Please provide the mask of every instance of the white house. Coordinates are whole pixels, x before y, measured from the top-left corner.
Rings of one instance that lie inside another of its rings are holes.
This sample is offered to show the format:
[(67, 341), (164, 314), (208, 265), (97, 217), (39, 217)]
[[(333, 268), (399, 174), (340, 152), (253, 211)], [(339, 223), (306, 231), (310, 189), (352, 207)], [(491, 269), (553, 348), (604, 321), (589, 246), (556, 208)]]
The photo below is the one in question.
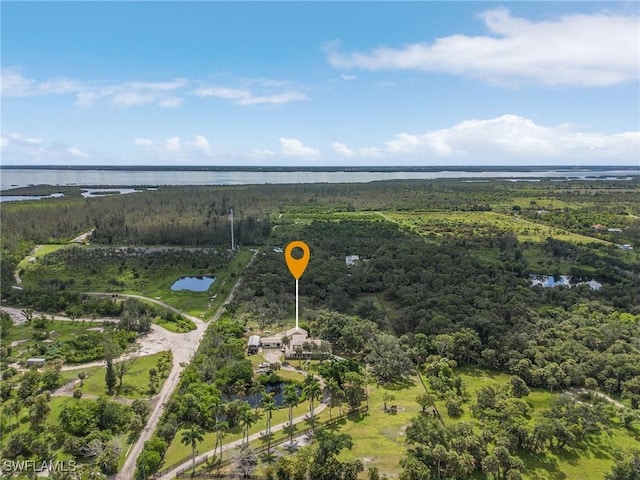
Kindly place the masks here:
[(360, 260), (359, 255), (347, 255), (349, 256), (345, 256), (345, 260), (347, 267), (349, 267), (357, 265), (359, 261)]

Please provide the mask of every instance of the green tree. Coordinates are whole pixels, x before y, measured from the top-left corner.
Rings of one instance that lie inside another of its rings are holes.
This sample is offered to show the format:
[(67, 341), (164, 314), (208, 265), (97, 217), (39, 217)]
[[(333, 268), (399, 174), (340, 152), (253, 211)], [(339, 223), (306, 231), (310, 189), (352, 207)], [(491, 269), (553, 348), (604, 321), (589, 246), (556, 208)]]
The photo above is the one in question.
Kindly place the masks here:
[(344, 393), (338, 382), (333, 378), (329, 378), (326, 382), (326, 387), (330, 396), (329, 400), (330, 420), (332, 417), (332, 410), (333, 406), (339, 402), (341, 394), (344, 395)]
[(216, 447), (220, 446), (219, 447), (219, 453), (218, 457), (222, 463), (223, 447), (223, 440), (229, 430), (229, 423), (226, 421), (219, 421), (214, 425), (212, 430), (216, 435)]
[(144, 449), (138, 457), (136, 461), (136, 480), (146, 480), (151, 475), (157, 471), (162, 460), (160, 454), (156, 451)]
[(51, 396), (49, 392), (38, 394), (29, 408), (29, 417), (32, 428), (36, 432), (41, 432), (43, 426), (51, 409), (49, 404)]
[(510, 377), (509, 384), (510, 391), (513, 396), (517, 398), (525, 397), (529, 395), (530, 391), (523, 379), (516, 375)]
[(395, 400), (395, 396), (392, 394), (388, 392), (385, 392), (383, 395), (383, 406), (384, 412), (387, 412), (387, 404), (388, 402), (392, 402)]
[(273, 412), (276, 408), (276, 404), (272, 394), (268, 393), (263, 396), (260, 402), (261, 407), (265, 413), (266, 421), (266, 430), (268, 436), (271, 432), (271, 421)]
[(309, 402), (310, 418), (311, 416), (312, 427), (315, 428), (315, 400), (321, 399), (322, 393), (322, 389), (318, 380), (312, 375), (309, 373), (305, 379), (303, 389), (303, 393), (305, 397)]
[(113, 364), (113, 369), (118, 380), (117, 390), (119, 390), (122, 388), (124, 375), (129, 372), (133, 364), (133, 359), (122, 359), (122, 360)]
[(409, 374), (413, 371), (413, 365), (409, 357), (406, 352), (402, 347), (397, 337), (384, 333), (378, 333), (375, 337), (372, 343), (372, 349), (366, 358), (366, 362), (371, 368), (373, 374), (379, 382), (385, 383), (402, 381)]
[(238, 418), (239, 424), (243, 430), (243, 447), (246, 437), (246, 443), (249, 444), (249, 431), (252, 426), (257, 423), (260, 418), (260, 414), (252, 409), (246, 401), (244, 404), (248, 408), (243, 408), (240, 413)]
[(192, 461), (193, 475), (195, 475), (195, 460), (197, 444), (203, 441), (204, 439), (202, 430), (195, 424), (192, 424), (190, 430), (185, 430), (182, 434), (181, 443), (185, 445), (190, 445), (192, 449)]
[[(299, 394), (296, 386), (291, 384), (286, 384), (284, 390), (283, 397), (283, 401), (284, 405), (288, 408), (288, 417), (289, 427), (293, 426), (292, 420), (293, 420), (292, 414), (293, 408), (299, 404), (300, 400)], [(290, 428), (290, 442), (292, 441), (293, 429)]]
[(606, 480), (640, 480), (640, 450), (635, 450), (626, 453), (618, 458), (615, 463), (610, 472), (606, 473)]
[(106, 366), (105, 381), (108, 393), (111, 394), (113, 390), (117, 383), (117, 376), (113, 365), (113, 361), (110, 357), (106, 361)]
[(429, 394), (427, 392), (416, 397), (416, 401), (421, 407), (423, 415), (424, 414), (425, 414), (428, 407), (433, 406), (435, 405), (433, 397)]

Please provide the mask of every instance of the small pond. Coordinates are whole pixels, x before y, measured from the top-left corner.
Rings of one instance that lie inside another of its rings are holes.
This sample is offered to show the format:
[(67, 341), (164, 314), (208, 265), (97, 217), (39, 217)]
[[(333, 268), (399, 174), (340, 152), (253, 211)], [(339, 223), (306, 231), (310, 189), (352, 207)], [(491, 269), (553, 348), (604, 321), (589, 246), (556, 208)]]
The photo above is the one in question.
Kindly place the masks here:
[(539, 275), (531, 274), (529, 279), (531, 286), (542, 286), (543, 288), (564, 287), (570, 288), (576, 286), (584, 284), (588, 285), (591, 290), (598, 290), (602, 287), (601, 283), (593, 279), (588, 279), (584, 277), (575, 277), (564, 275), (560, 275), (557, 279), (552, 275)]
[(208, 276), (193, 276), (189, 277), (182, 277), (172, 284), (170, 288), (173, 291), (179, 291), (183, 290), (199, 292), (203, 292), (208, 290), (211, 285), (216, 281), (216, 277)]

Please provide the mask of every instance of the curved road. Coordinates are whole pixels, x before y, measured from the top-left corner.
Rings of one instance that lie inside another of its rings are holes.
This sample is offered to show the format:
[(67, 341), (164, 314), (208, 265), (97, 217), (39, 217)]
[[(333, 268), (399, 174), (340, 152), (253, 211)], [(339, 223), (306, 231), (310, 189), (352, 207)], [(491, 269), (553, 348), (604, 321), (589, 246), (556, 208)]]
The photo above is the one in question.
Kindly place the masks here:
[[(200, 319), (156, 299), (133, 294), (87, 292), (86, 294), (100, 296), (110, 296), (115, 295), (122, 297), (135, 298), (152, 302), (192, 320), (196, 324), (196, 329), (187, 333), (173, 334), (156, 325), (152, 326), (153, 332), (164, 340), (173, 353), (173, 366), (160, 392), (152, 401), (153, 408), (148, 418), (147, 423), (137, 440), (129, 450), (124, 465), (115, 478), (119, 480), (131, 480), (134, 476), (136, 461), (143, 448), (145, 442), (150, 439), (169, 400), (180, 380), (180, 375), (195, 353), (206, 331), (207, 324)], [(213, 322), (219, 319), (223, 312), (225, 305), (232, 300), (237, 287), (241, 284), (242, 278), (240, 277), (231, 290), (224, 304), (220, 306), (210, 321)], [(23, 323), (26, 319), (19, 309), (3, 307), (11, 316), (16, 323)], [(53, 316), (53, 320), (70, 320), (66, 317)], [(247, 266), (252, 263), (258, 251), (255, 250)], [(76, 368), (87, 368), (86, 364)], [(93, 321), (93, 319), (84, 319)]]
[[(116, 480), (130, 480), (134, 478), (137, 459), (143, 448), (145, 442), (150, 439), (168, 402), (179, 382), (181, 373), (191, 360), (203, 337), (208, 324), (195, 317), (186, 314), (172, 307), (166, 307), (193, 320), (197, 329), (179, 336), (187, 341), (180, 346), (172, 346), (174, 362), (173, 367), (159, 394), (154, 398), (152, 411), (143, 430), (135, 443), (130, 450), (123, 466), (116, 476)], [(231, 290), (224, 304), (219, 307), (210, 322), (218, 320), (224, 311), (224, 306), (232, 300), (237, 287), (241, 284), (241, 276)], [(165, 304), (157, 300), (135, 295), (128, 295), (135, 298), (141, 298), (165, 306)], [(248, 265), (253, 261), (257, 252), (256, 250)]]

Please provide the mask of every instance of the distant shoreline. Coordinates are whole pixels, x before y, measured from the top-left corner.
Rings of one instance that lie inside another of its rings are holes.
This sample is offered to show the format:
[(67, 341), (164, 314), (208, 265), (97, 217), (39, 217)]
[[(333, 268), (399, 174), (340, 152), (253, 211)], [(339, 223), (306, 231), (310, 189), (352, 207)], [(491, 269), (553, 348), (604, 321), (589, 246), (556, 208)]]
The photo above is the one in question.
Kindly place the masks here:
[(219, 166), (199, 165), (105, 165), (1, 165), (0, 170), (56, 170), (83, 171), (87, 170), (100, 171), (173, 171), (268, 172), (369, 172), (374, 173), (383, 172), (443, 172), (447, 171), (458, 172), (502, 172), (506, 171), (517, 172), (558, 171), (558, 172), (619, 170), (624, 171), (640, 171), (640, 166), (620, 165), (548, 165), (524, 166), (484, 165), (448, 166), (245, 166), (223, 165)]

